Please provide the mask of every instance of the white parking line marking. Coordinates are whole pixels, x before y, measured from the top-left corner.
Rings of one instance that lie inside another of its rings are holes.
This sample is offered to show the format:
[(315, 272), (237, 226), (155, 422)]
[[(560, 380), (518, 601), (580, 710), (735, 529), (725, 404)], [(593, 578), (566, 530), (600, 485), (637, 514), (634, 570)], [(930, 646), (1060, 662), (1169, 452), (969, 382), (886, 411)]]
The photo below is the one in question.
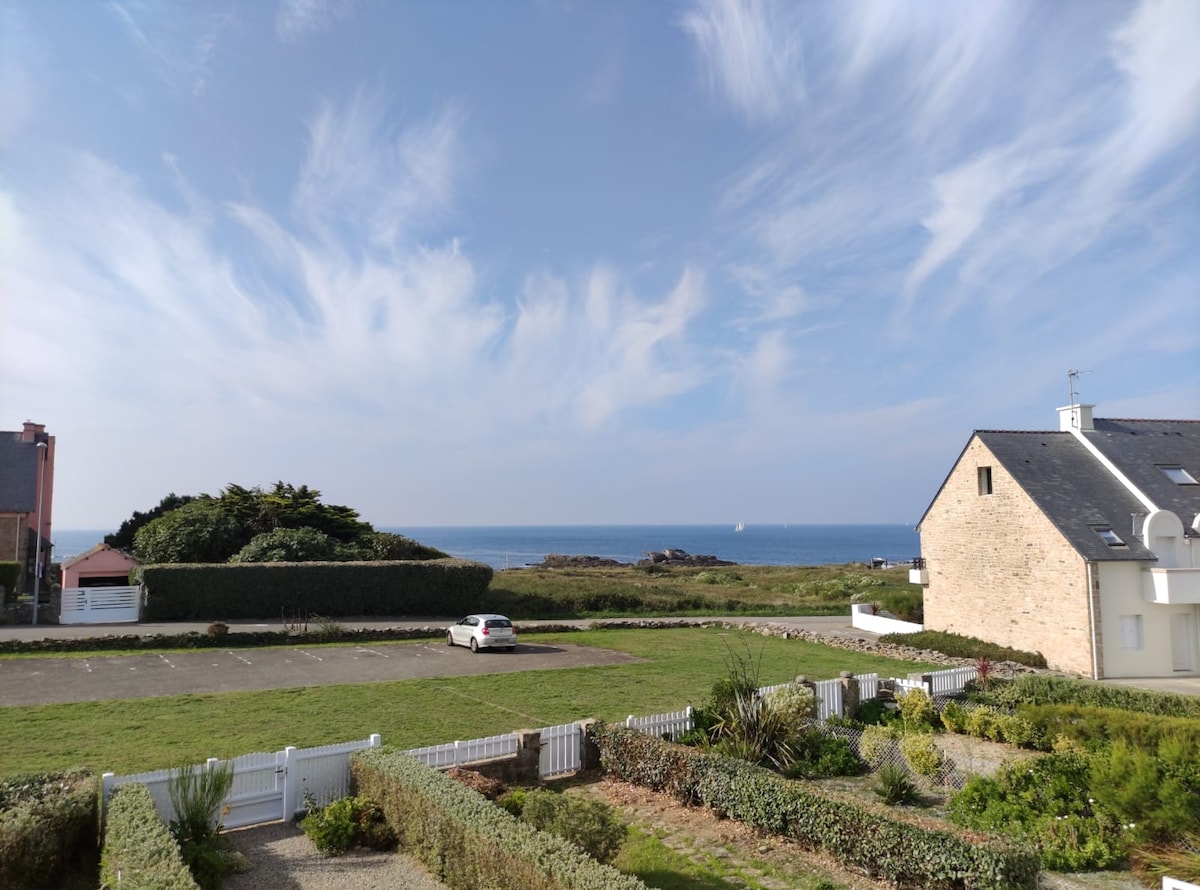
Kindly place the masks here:
[(158, 657), (165, 663), (170, 667), (174, 669), (176, 666), (165, 656), (160, 654)]
[(318, 661), (323, 661), (322, 658), (312, 653), (308, 652), (304, 650), (299, 650), (302, 654), (314, 659)]
[(83, 663), (86, 672), (90, 673), (94, 671), (93, 670), (89, 661), (85, 660)]
[(229, 654), (246, 664), (250, 665), (253, 663), (241, 655), (229, 650)]
[(389, 658), (390, 656), (376, 650), (370, 649), (363, 647), (357, 647), (357, 651), (364, 652), (375, 655), (385, 658)]

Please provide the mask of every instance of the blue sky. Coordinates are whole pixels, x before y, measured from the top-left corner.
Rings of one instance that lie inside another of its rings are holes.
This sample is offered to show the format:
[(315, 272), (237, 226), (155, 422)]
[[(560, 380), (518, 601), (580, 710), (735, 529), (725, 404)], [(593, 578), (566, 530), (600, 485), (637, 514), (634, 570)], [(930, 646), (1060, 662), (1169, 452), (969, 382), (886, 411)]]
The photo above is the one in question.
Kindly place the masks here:
[(382, 0), (0, 2), (0, 427), (36, 420), (58, 437), (55, 527), (108, 528), (166, 495), (285, 481), (312, 486), (378, 525), (736, 522), (915, 522), (974, 428), (1053, 429), (1075, 367), (1080, 397), (1105, 417), (1200, 417), (1200, 2), (610, 2), (386, 2)]

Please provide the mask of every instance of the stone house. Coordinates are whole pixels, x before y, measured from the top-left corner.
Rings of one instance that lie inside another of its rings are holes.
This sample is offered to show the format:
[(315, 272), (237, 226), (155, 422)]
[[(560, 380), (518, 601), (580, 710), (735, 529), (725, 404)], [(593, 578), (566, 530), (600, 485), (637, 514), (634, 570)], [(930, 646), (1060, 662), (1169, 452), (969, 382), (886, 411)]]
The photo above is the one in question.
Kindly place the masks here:
[(1092, 405), (1078, 404), (1059, 409), (1058, 431), (975, 431), (919, 523), (922, 560), (909, 579), (924, 586), (925, 628), (972, 636), (1014, 648), (1042, 653), (1051, 667), (1093, 678), (1200, 676), (1200, 421), (1093, 419)]
[(31, 592), (33, 587), (35, 554), (39, 524), (41, 536), (42, 579), (46, 579), (51, 559), (51, 539), (54, 483), (55, 437), (47, 434), (44, 425), (26, 421), (21, 431), (0, 431), (0, 560), (18, 562), (21, 566), (18, 582), (18, 592)]

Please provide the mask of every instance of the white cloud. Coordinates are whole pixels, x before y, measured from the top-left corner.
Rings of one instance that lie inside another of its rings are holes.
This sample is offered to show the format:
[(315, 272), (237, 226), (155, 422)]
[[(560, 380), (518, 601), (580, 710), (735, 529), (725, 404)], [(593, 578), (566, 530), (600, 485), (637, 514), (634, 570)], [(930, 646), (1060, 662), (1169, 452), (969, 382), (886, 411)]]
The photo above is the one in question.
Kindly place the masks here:
[(381, 96), (360, 90), (344, 106), (325, 99), (308, 123), (309, 139), (308, 153), (295, 193), (295, 208), (315, 231), (325, 230), (334, 225), (353, 225), (375, 246), (395, 245), (411, 234), (414, 228), (437, 220), (452, 204), (456, 168), (460, 162), (459, 133), (464, 120), (455, 107), (447, 107), (430, 119), (396, 134), (388, 128), (388, 108)]
[(351, 0), (281, 0), (276, 13), (275, 25), (278, 38), (284, 42), (297, 43), (311, 33), (323, 30), (347, 16), (351, 7)]
[(228, 32), (238, 27), (238, 20), (234, 11), (216, 11), (202, 7), (199, 12), (177, 6), (167, 7), (138, 0), (111, 0), (106, 6), (116, 17), (132, 40), (151, 62), (158, 75), (171, 89), (199, 96), (204, 93), (223, 39)]
[(751, 119), (771, 119), (779, 116), (803, 95), (803, 62), (799, 42), (782, 21), (782, 9), (769, 0), (698, 0), (692, 9), (681, 17), (681, 26), (695, 40), (707, 66), (712, 83), (721, 88), (731, 102)]

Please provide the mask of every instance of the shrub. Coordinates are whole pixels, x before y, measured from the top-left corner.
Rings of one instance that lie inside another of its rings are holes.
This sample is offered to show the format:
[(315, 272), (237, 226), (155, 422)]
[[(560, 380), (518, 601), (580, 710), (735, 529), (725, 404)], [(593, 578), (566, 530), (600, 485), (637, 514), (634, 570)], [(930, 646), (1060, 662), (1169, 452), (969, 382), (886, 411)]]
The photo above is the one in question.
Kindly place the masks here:
[(960, 792), (949, 801), (948, 813), (957, 824), (988, 831), (998, 831), (1036, 843), (1044, 866), (1056, 870), (1102, 869), (1115, 865), (1125, 858), (1131, 838), (1118, 818), (1091, 795), (1089, 758), (1076, 754), (1050, 754), (1033, 760), (1005, 765), (992, 778), (973, 776)]
[(114, 789), (108, 802), (105, 824), (103, 853), (101, 859), (100, 878), (103, 888), (119, 887), (123, 890), (196, 890), (197, 885), (168, 829), (158, 816), (153, 799), (145, 785), (129, 782)]
[(993, 682), (993, 688), (985, 694), (978, 693), (979, 700), (995, 705), (1012, 708), (1021, 705), (1065, 704), (1132, 711), (1161, 716), (1200, 718), (1200, 697), (1153, 691), (1047, 674), (1025, 674), (1011, 680)]
[(665, 792), (686, 803), (701, 803), (715, 812), (760, 829), (790, 837), (804, 846), (825, 850), (840, 861), (899, 885), (945, 890), (953, 888), (1004, 888), (1012, 890), (1037, 886), (1037, 855), (1022, 846), (956, 831), (933, 829), (886, 810), (804, 784), (793, 782), (750, 764), (696, 751), (620, 727), (601, 724), (592, 728), (604, 768), (619, 778)]
[(897, 697), (897, 701), (906, 732), (917, 732), (932, 731), (937, 715), (935, 707), (928, 693), (922, 689), (910, 689)]
[(311, 794), (306, 793), (305, 799), (308, 812), (301, 824), (301, 828), (321, 854), (328, 857), (341, 856), (357, 844), (378, 850), (393, 849), (397, 843), (396, 834), (387, 823), (380, 807), (364, 797), (348, 796), (333, 802), (322, 809), (317, 808), (315, 800)]
[(904, 768), (893, 764), (886, 764), (876, 772), (876, 781), (873, 789), (883, 802), (889, 805), (915, 805), (921, 801), (920, 795), (916, 785)]
[(872, 725), (865, 728), (859, 743), (859, 753), (862, 759), (873, 767), (877, 768), (891, 759), (897, 748), (897, 742), (901, 734), (891, 726)]
[(908, 634), (888, 634), (881, 637), (882, 641), (923, 649), (933, 650), (957, 658), (986, 658), (993, 662), (1008, 661), (1042, 669), (1047, 666), (1044, 656), (1039, 653), (1008, 648), (973, 637), (938, 631), (925, 630), (920, 632)]
[(223, 622), (215, 622), (210, 624), (206, 631), (207, 635), (213, 639), (219, 639), (229, 635), (229, 626)]
[(220, 809), (232, 786), (233, 778), (232, 765), (226, 762), (199, 766), (184, 766), (172, 772), (168, 780), (168, 792), (176, 818), (169, 823), (169, 830), (179, 847), (184, 860), (201, 890), (218, 890), (225, 875), (234, 872), (236, 865), (230, 846), (220, 836)]
[(863, 770), (863, 764), (849, 742), (842, 738), (829, 735), (816, 727), (800, 734), (795, 744), (795, 760), (785, 774), (790, 778), (820, 778), (859, 775)]
[(403, 849), (423, 861), (437, 879), (450, 886), (520, 887), (524, 890), (646, 890), (642, 882), (588, 858), (569, 842), (534, 829), (475, 792), (393, 748), (385, 747), (356, 752), (351, 758), (351, 770), (360, 793), (377, 802), (400, 839)]
[(915, 774), (929, 778), (938, 778), (944, 770), (946, 763), (946, 759), (942, 752), (936, 745), (930, 735), (910, 733), (900, 738), (900, 747), (905, 760)]
[(968, 710), (956, 701), (948, 701), (941, 710), (939, 716), (944, 728), (948, 731), (954, 733), (966, 733), (969, 714)]
[(899, 710), (894, 707), (889, 707), (888, 703), (879, 698), (875, 698), (861, 704), (854, 718), (856, 722), (866, 725), (885, 725), (899, 719)]
[(12, 886), (33, 888), (61, 886), (70, 870), (94, 865), (97, 841), (97, 813), (98, 791), (95, 779), (86, 771), (67, 771), (63, 772), (8, 777), (0, 781), (0, 887)]
[(1092, 796), (1130, 829), (1139, 841), (1152, 843), (1175, 839), (1185, 834), (1200, 832), (1200, 771), (1196, 770), (1196, 749), (1177, 739), (1165, 739), (1154, 752), (1133, 747), (1120, 740), (1107, 749), (1090, 756), (1090, 787)]
[(1166, 739), (1177, 738), (1189, 745), (1194, 750), (1200, 752), (1200, 721), (1194, 718), (1162, 716), (1110, 708), (1069, 704), (1045, 704), (1041, 705), (1019, 705), (1017, 713), (1035, 727), (1040, 735), (1045, 738), (1060, 736), (1073, 739), (1086, 749), (1097, 750), (1110, 743), (1122, 741), (1136, 747), (1154, 750)]
[(627, 833), (626, 826), (617, 819), (612, 808), (602, 801), (586, 799), (544, 790), (527, 792), (521, 814), (522, 819), (540, 830), (549, 832), (571, 842), (592, 858), (602, 863), (610, 863), (619, 851)]
[(919, 590), (912, 590), (908, 591), (893, 591), (880, 594), (880, 604), (883, 609), (894, 615), (900, 620), (920, 624), (924, 622), (923, 605), (923, 593)]

